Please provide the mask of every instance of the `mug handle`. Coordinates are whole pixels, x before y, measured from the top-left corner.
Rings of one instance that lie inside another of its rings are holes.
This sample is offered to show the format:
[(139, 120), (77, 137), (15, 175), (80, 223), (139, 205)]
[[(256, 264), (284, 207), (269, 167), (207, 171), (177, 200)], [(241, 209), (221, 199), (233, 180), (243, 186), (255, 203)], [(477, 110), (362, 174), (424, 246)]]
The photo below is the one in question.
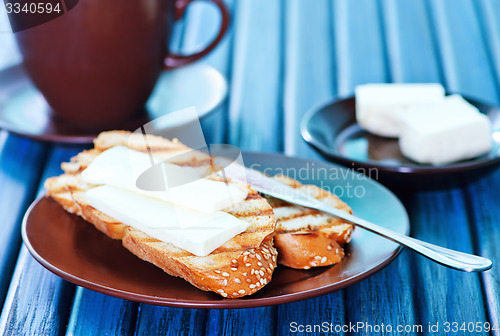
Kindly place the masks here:
[[(220, 29), (215, 39), (206, 47), (200, 51), (190, 55), (171, 54), (167, 55), (164, 61), (164, 66), (166, 69), (170, 69), (186, 65), (200, 59), (212, 51), (221, 40), (228, 29), (230, 18), (228, 10), (222, 0), (204, 0), (214, 3), (220, 10), (222, 17)], [(175, 17), (176, 22), (184, 15), (186, 9), (190, 3), (197, 0), (177, 0), (175, 3), (176, 8)]]

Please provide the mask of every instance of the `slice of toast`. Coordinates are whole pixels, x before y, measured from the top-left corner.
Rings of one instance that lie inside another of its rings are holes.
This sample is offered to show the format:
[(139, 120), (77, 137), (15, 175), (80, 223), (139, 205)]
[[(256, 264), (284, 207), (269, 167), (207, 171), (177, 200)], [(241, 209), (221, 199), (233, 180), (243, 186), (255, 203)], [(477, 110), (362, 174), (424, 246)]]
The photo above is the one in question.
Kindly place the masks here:
[[(153, 238), (138, 230), (121, 223), (90, 206), (86, 198), (86, 191), (93, 186), (84, 182), (80, 174), (92, 161), (95, 157), (105, 150), (118, 145), (125, 146), (138, 151), (145, 152), (149, 149), (160, 160), (174, 157), (170, 162), (186, 166), (197, 167), (210, 164), (210, 158), (205, 154), (195, 151), (175, 140), (170, 141), (160, 137), (148, 135), (145, 143), (143, 136), (123, 131), (102, 132), (94, 141), (95, 148), (80, 153), (72, 158), (70, 162), (61, 164), (65, 174), (50, 178), (45, 183), (47, 195), (53, 198), (69, 212), (79, 215), (92, 224), (98, 229), (113, 239), (120, 239), (125, 247), (140, 258), (152, 263), (171, 275), (181, 277), (202, 290), (215, 292), (226, 298), (235, 298), (253, 294), (269, 282), (277, 263), (277, 252), (273, 245), (273, 237), (276, 221), (273, 211), (266, 200), (250, 188), (247, 198), (242, 202), (224, 210), (238, 218), (246, 221), (250, 224), (247, 230), (237, 235), (205, 257), (199, 257), (173, 245)], [(182, 153), (182, 162), (175, 162), (176, 156)]]
[[(274, 243), (278, 251), (278, 262), (286, 266), (299, 269), (308, 269), (312, 267), (333, 265), (341, 261), (345, 254), (342, 246), (349, 242), (353, 229), (353, 225), (340, 218), (327, 215), (316, 210), (295, 205), (271, 197), (267, 197), (269, 203), (272, 207), (278, 221), (276, 227), (274, 238)], [(292, 178), (277, 174), (273, 179), (294, 188), (336, 208), (351, 214), (352, 212), (348, 205), (341, 200), (335, 195), (314, 185), (303, 185)]]

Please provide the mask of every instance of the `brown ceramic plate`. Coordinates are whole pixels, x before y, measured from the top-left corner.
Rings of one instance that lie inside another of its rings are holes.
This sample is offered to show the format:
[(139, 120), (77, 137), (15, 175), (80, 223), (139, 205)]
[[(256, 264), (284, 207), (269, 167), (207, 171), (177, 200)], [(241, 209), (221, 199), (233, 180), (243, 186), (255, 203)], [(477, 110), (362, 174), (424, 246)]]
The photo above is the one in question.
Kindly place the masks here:
[[(43, 96), (35, 87), (21, 65), (17, 65), (0, 71), (0, 127), (20, 135), (43, 141), (66, 143), (90, 143), (104, 129), (89, 131), (70, 124), (53, 116), (50, 108)], [(147, 104), (147, 112), (142, 116), (129, 120), (125, 120), (113, 128), (133, 131), (151, 121), (164, 115), (168, 112), (173, 112), (191, 106), (196, 106), (199, 118), (205, 117), (215, 111), (225, 99), (227, 92), (227, 83), (223, 76), (215, 69), (203, 63), (198, 63), (175, 70), (163, 71)], [(175, 127), (190, 123), (192, 119), (186, 118), (182, 120), (177, 120)]]
[(492, 132), (493, 146), (489, 153), (471, 160), (442, 165), (433, 165), (419, 164), (404, 157), (400, 151), (397, 139), (386, 138), (377, 136), (365, 131), (357, 124), (355, 116), (355, 97), (335, 101), (319, 107), (314, 108), (307, 113), (302, 120), (301, 131), (304, 140), (326, 158), (349, 167), (357, 167), (365, 170), (375, 168), (382, 177), (392, 176), (400, 179), (405, 176), (409, 178), (419, 175), (423, 177), (448, 175), (454, 173), (470, 172), (500, 163), (500, 107), (493, 106), (467, 97), (463, 97), (489, 117), (492, 122), (493, 128)]
[[(121, 246), (121, 242), (110, 239), (78, 216), (67, 213), (51, 198), (40, 198), (30, 207), (23, 221), (23, 239), (31, 254), (45, 267), (68, 281), (95, 291), (121, 298), (141, 302), (169, 306), (195, 308), (236, 308), (264, 306), (291, 302), (326, 294), (353, 284), (373, 274), (391, 262), (400, 251), (399, 246), (381, 237), (358, 228), (353, 233), (352, 242), (348, 245), (346, 258), (335, 266), (318, 268), (306, 271), (279, 266), (274, 273), (272, 281), (256, 294), (240, 299), (224, 299), (214, 293), (201, 291), (182, 279), (170, 276), (158, 268), (137, 258)], [(246, 165), (265, 171), (271, 175), (285, 172), (300, 179), (303, 183), (313, 183), (334, 191), (351, 206), (356, 215), (403, 234), (409, 234), (408, 216), (400, 201), (386, 188), (356, 172), (328, 163), (308, 161), (279, 155), (250, 153), (244, 153), (243, 157)]]

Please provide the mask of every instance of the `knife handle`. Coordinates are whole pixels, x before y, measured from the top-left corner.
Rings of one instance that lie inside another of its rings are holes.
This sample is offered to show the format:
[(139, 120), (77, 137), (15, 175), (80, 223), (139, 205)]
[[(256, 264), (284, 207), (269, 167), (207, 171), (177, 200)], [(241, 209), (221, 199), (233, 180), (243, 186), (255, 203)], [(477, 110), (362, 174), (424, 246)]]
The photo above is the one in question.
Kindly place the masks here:
[(442, 265), (458, 270), (469, 272), (475, 272), (489, 270), (492, 266), (492, 261), (486, 258), (453, 250), (432, 244), (404, 235), (398, 233), (365, 220), (325, 205), (314, 202), (314, 208), (321, 211), (344, 219), (355, 225), (386, 238), (410, 249)]

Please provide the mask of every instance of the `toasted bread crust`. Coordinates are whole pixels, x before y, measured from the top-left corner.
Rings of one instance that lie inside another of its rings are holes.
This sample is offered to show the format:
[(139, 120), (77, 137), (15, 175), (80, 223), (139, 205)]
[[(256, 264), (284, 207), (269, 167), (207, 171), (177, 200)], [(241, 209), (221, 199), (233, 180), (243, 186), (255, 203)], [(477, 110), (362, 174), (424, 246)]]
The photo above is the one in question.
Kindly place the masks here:
[[(308, 269), (312, 267), (327, 266), (335, 264), (341, 261), (345, 254), (342, 246), (350, 241), (351, 234), (354, 229), (353, 225), (339, 218), (324, 214), (316, 210), (294, 205), (284, 201), (268, 197), (268, 201), (273, 208), (278, 221), (274, 236), (274, 242), (278, 252), (278, 262), (283, 265), (298, 269)], [(335, 195), (314, 185), (304, 185), (289, 177), (278, 175), (274, 179), (309, 195), (332, 206), (348, 213), (353, 213), (348, 205), (341, 200)]]
[(125, 247), (141, 259), (152, 263), (171, 275), (181, 277), (188, 281), (193, 285), (203, 290), (216, 292), (225, 297), (234, 298), (252, 294), (268, 283), (276, 266), (276, 251), (272, 245), (272, 241), (261, 244), (258, 248), (228, 253), (224, 258), (230, 258), (230, 263), (219, 262), (220, 256), (213, 256), (214, 264), (224, 265), (214, 269), (201, 271), (181, 258), (176, 257), (169, 253), (157, 253), (165, 243), (151, 238), (138, 230), (128, 227), (125, 232), (125, 236), (122, 242)]
[(308, 269), (312, 267), (327, 266), (340, 262), (344, 256), (344, 251), (339, 243), (319, 230), (305, 230), (300, 232), (286, 233), (276, 234), (274, 238), (274, 242), (279, 254), (278, 262), (289, 267), (299, 269)]
[[(103, 132), (94, 140), (95, 148), (80, 153), (71, 159), (71, 162), (61, 164), (65, 174), (50, 178), (44, 183), (48, 194), (69, 212), (79, 215), (109, 237), (122, 240), (122, 244), (141, 259), (151, 262), (171, 275), (181, 277), (200, 289), (214, 292), (226, 298), (235, 298), (252, 294), (268, 283), (277, 264), (277, 252), (273, 245), (273, 237), (276, 221), (273, 211), (266, 200), (250, 189), (246, 200), (223, 211), (250, 223), (246, 231), (232, 238), (206, 257), (199, 257), (173, 245), (155, 239), (142, 232), (117, 221), (90, 206), (86, 198), (86, 190), (93, 187), (82, 180), (80, 174), (101, 152), (114, 146), (121, 145), (140, 151), (147, 151), (143, 138), (124, 131)], [(206, 164), (207, 158), (205, 154), (193, 151), (179, 142), (148, 135), (148, 144), (156, 156), (163, 158), (170, 158), (182, 153), (189, 153), (182, 156), (183, 162), (177, 162), (182, 165), (197, 166)]]

